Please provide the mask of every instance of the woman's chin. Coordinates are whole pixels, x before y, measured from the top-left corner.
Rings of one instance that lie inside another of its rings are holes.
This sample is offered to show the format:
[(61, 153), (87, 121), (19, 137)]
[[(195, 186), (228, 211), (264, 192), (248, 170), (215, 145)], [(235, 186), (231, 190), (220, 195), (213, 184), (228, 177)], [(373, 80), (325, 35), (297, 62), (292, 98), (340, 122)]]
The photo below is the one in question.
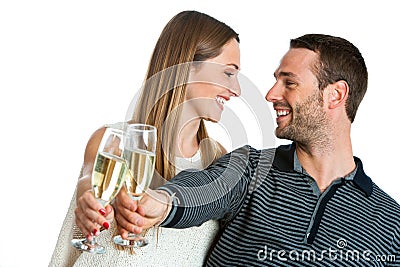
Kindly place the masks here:
[(219, 117), (220, 118), (210, 117), (203, 117), (204, 120), (209, 121), (215, 123), (219, 122), (221, 118)]

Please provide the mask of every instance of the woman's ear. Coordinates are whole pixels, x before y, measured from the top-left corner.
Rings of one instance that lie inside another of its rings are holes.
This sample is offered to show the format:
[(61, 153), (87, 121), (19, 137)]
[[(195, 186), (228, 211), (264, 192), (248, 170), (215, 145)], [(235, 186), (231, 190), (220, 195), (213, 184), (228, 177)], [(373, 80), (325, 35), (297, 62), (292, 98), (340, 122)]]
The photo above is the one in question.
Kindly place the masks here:
[(330, 87), (328, 99), (328, 107), (332, 109), (342, 106), (344, 106), (348, 96), (349, 91), (349, 87), (347, 82), (343, 80), (340, 80), (330, 85)]

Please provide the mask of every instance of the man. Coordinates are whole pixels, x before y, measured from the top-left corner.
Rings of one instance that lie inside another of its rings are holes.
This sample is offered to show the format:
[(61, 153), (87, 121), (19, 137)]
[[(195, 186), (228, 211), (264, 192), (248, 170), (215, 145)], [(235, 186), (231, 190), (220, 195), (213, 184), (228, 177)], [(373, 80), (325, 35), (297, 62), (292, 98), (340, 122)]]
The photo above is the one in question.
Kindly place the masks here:
[(154, 197), (144, 196), (139, 208), (122, 192), (116, 200), (116, 218), (124, 237), (128, 231), (140, 232), (144, 228), (158, 223), (165, 227), (184, 228), (201, 224), (210, 219), (220, 219), (223, 225), (220, 238), (216, 241), (205, 265), (213, 266), (400, 266), (400, 205), (386, 194), (364, 173), (361, 160), (353, 156), (350, 134), (351, 124), (355, 117), (357, 109), (367, 89), (367, 70), (362, 56), (356, 47), (343, 38), (317, 34), (308, 34), (291, 41), (289, 50), (282, 59), (280, 65), (274, 74), (276, 82), (265, 97), (272, 103), (277, 115), (276, 137), (294, 140), (291, 145), (281, 146), (276, 149), (257, 150), (248, 146), (242, 147), (223, 157), (204, 171), (181, 173), (170, 182), (152, 193)]

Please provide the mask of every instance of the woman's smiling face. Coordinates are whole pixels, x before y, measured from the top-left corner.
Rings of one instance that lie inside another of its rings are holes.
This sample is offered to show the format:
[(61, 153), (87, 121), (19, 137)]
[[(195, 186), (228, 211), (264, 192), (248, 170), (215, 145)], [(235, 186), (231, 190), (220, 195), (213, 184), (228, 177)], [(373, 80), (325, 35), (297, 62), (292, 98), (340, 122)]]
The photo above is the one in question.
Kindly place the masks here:
[(191, 112), (194, 116), (213, 121), (219, 121), (226, 102), (233, 96), (239, 96), (241, 91), (237, 77), (240, 66), (240, 55), (239, 44), (234, 38), (223, 46), (221, 54), (214, 58), (195, 64), (192, 68), (189, 77), (189, 82), (186, 89), (185, 112)]

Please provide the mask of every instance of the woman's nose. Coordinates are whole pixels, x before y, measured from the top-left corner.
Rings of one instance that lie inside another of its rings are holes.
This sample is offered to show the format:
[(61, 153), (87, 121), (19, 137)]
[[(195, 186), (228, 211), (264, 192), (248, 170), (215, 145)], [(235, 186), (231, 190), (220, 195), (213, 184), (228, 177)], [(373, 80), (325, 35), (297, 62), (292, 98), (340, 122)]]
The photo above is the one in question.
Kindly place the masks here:
[(235, 77), (235, 80), (231, 87), (230, 85), (229, 91), (232, 95), (237, 97), (241, 95), (241, 88), (240, 84), (237, 77), (236, 79)]

